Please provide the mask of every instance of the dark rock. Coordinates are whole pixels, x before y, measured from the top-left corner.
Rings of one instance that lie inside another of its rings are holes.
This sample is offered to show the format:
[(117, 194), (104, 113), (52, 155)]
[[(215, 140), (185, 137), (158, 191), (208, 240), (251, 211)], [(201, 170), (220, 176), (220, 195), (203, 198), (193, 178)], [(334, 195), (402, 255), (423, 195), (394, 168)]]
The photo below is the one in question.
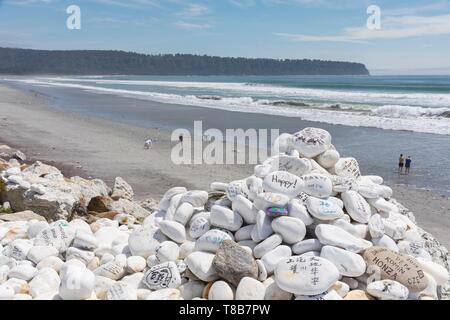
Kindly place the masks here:
[(108, 212), (112, 211), (111, 208), (114, 201), (111, 197), (107, 196), (98, 196), (91, 199), (86, 209), (90, 212), (94, 212), (99, 213)]
[(213, 261), (213, 264), (219, 276), (231, 284), (237, 287), (242, 278), (249, 277), (256, 279), (258, 278), (258, 267), (255, 260), (251, 254), (236, 243), (230, 240), (227, 240), (222, 243), (217, 252)]

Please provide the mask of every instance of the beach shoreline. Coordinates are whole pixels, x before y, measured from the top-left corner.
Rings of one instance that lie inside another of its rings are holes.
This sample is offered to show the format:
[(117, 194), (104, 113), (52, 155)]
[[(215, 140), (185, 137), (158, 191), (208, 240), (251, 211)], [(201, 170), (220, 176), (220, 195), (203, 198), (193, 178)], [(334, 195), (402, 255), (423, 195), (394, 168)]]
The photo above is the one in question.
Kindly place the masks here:
[[(170, 140), (171, 132), (170, 128), (156, 129), (118, 122), (94, 116), (84, 116), (79, 113), (56, 109), (49, 106), (46, 97), (0, 85), (0, 144), (4, 143), (20, 149), (33, 161), (38, 160), (57, 166), (68, 176), (77, 175), (88, 178), (100, 178), (110, 185), (116, 176), (121, 176), (132, 185), (139, 199), (150, 198), (160, 199), (164, 192), (174, 186), (184, 186), (190, 189), (209, 189), (209, 184), (214, 181), (228, 182), (252, 174), (253, 165), (225, 165), (221, 166), (195, 165), (176, 165), (168, 161), (173, 144)], [(408, 187), (391, 184), (396, 199), (415, 214), (418, 223), (422, 228), (431, 233), (445, 246), (450, 247), (450, 236), (446, 230), (450, 227), (450, 200), (446, 197), (430, 191), (418, 190)], [(144, 150), (143, 143), (150, 136), (159, 138), (151, 150)], [(223, 111), (216, 111), (220, 118)], [(373, 172), (363, 170), (367, 175)]]

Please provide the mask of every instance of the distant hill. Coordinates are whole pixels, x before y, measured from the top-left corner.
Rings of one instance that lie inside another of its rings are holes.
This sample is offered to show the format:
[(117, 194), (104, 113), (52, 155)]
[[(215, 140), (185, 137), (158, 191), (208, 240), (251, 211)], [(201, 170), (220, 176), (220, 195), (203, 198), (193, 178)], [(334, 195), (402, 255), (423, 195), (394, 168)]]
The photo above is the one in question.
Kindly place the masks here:
[(81, 50), (77, 51), (57, 51), (10, 48), (0, 48), (0, 74), (13, 74), (17, 75), (32, 74), (51, 74), (60, 75), (64, 74), (81, 75), (225, 75), (370, 75), (364, 64), (345, 62), (314, 60), (289, 60), (236, 58), (228, 58), (183, 54), (174, 54), (149, 55), (120, 51)]

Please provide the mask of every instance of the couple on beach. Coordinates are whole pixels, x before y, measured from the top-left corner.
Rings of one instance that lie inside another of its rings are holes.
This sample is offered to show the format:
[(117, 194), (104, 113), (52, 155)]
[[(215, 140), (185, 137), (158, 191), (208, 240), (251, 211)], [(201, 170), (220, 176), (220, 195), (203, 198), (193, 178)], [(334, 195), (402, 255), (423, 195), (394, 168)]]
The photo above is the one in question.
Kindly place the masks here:
[(401, 174), (403, 173), (403, 169), (405, 166), (405, 174), (409, 175), (412, 162), (411, 156), (408, 156), (406, 159), (405, 156), (402, 154), (401, 153), (399, 160), (399, 174)]

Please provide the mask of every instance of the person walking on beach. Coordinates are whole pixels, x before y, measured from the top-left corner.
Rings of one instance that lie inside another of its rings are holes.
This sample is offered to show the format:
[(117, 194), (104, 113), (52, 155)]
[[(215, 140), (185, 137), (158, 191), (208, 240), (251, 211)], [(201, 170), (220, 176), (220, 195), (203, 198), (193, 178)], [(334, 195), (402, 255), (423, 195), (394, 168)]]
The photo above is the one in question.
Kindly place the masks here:
[(408, 156), (408, 157), (405, 162), (405, 172), (408, 176), (409, 175), (412, 161), (411, 156)]
[(404, 158), (403, 154), (401, 154), (399, 160), (399, 173), (401, 174), (403, 171), (404, 166), (405, 162), (405, 156)]

